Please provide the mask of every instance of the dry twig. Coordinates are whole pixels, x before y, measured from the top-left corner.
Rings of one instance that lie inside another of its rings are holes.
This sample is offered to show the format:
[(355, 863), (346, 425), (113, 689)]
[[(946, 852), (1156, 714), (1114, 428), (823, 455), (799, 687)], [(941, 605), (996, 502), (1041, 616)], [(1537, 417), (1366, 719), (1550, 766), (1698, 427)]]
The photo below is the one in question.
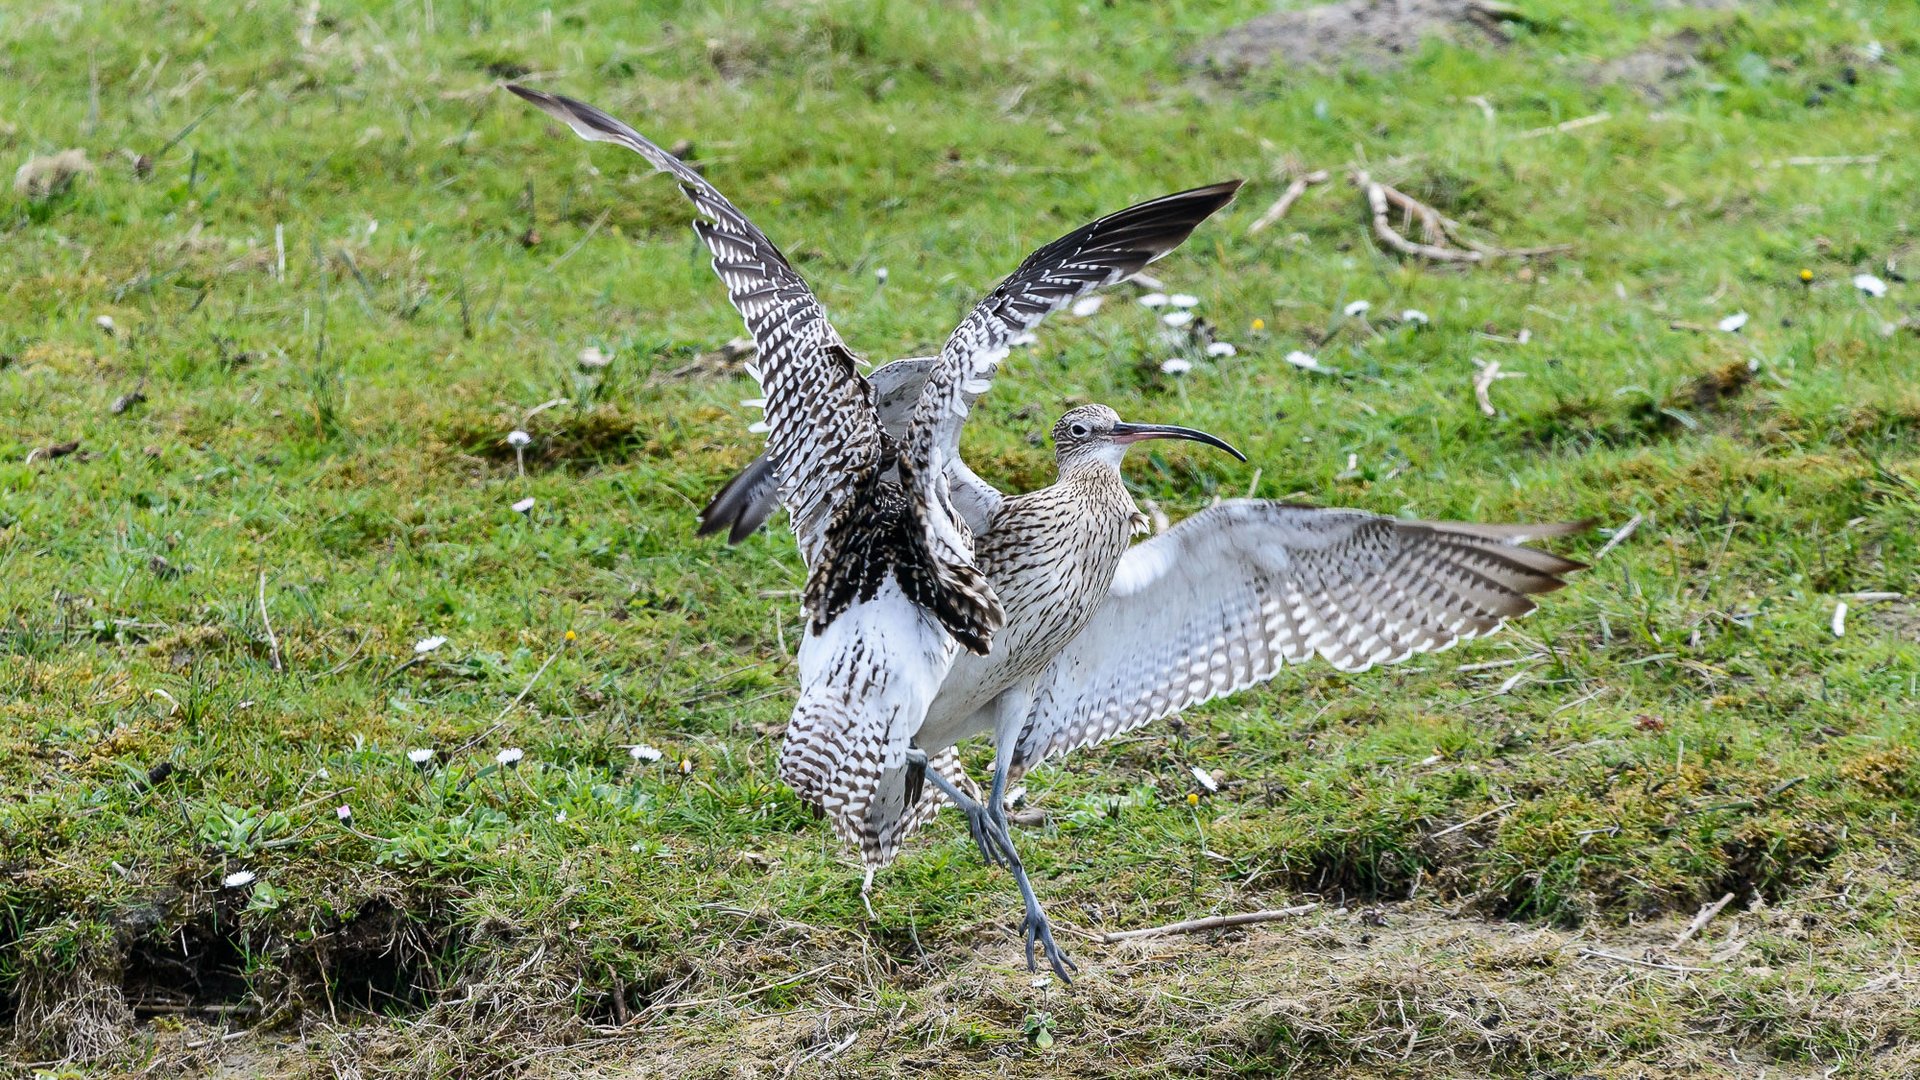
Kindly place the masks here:
[(1125, 940), (1179, 933), (1190, 933), (1229, 928), (1294, 917), (1308, 913), (1318, 908), (1319, 903), (1308, 903), (1292, 907), (1233, 915), (1217, 916), (1168, 924), (1162, 926), (1102, 934), (1099, 939), (1106, 944)]
[(1703, 973), (1716, 973), (1719, 969), (1715, 968), (1666, 963), (1637, 958), (1589, 948), (1584, 948), (1579, 951), (1581, 956), (1640, 966), (1680, 974)]
[(258, 605), (270, 646), (270, 658), (273, 671), (284, 671), (279, 645), (269, 618), (265, 595), (266, 575), (262, 570), (258, 580)]
[[(1444, 262), (1480, 263), (1492, 258), (1531, 258), (1570, 250), (1570, 245), (1553, 245), (1529, 248), (1505, 248), (1479, 242), (1466, 235), (1463, 226), (1422, 201), (1373, 179), (1366, 170), (1354, 169), (1350, 175), (1351, 181), (1365, 194), (1371, 216), (1372, 231), (1382, 244), (1401, 253)], [(1394, 228), (1390, 219), (1390, 207), (1399, 207), (1409, 222), (1418, 219), (1425, 242), (1416, 242)]]
[(1531, 139), (1553, 134), (1565, 133), (1601, 123), (1611, 119), (1611, 112), (1602, 112), (1559, 123), (1521, 132), (1515, 138), (1522, 139)]
[(1728, 892), (1717, 901), (1703, 907), (1687, 927), (1674, 939), (1673, 946), (1678, 947), (1693, 937), (1702, 929), (1734, 899), (1734, 893)]
[(1496, 380), (1525, 377), (1523, 373), (1515, 372), (1503, 372), (1499, 361), (1482, 362), (1475, 360), (1480, 367), (1479, 371), (1474, 380), (1473, 387), (1478, 406), (1484, 415), (1490, 418), (1498, 414), (1490, 399), (1490, 388)]
[(1630, 520), (1617, 530), (1608, 541), (1592, 558), (1592, 562), (1596, 564), (1612, 550), (1631, 536), (1643, 521), (1643, 514), (1636, 513)]
[(1373, 234), (1386, 246), (1401, 253), (1443, 262), (1482, 262), (1486, 257), (1485, 253), (1412, 241), (1393, 229), (1389, 219), (1389, 202), (1385, 186), (1375, 181), (1363, 169), (1352, 172), (1352, 182), (1363, 191), (1369, 205)]
[(1294, 203), (1304, 195), (1309, 187), (1326, 182), (1330, 177), (1329, 171), (1323, 169), (1314, 171), (1295, 177), (1283, 193), (1249, 228), (1249, 236), (1263, 231), (1284, 217)]
[(1432, 834), (1434, 838), (1447, 835), (1470, 826), (1512, 808), (1517, 803), (1507, 802), (1466, 820)]

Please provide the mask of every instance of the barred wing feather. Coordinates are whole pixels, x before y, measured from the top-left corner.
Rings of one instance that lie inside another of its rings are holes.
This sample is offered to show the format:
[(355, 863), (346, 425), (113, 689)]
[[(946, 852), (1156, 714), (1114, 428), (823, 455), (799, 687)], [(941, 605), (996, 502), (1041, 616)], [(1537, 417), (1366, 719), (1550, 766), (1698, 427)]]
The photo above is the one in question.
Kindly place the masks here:
[(1536, 607), (1531, 597), (1563, 586), (1562, 576), (1583, 566), (1522, 541), (1580, 531), (1585, 524), (1517, 526), (1414, 522), (1350, 510), (1324, 510), (1263, 501), (1237, 500), (1218, 505), (1131, 549), (1122, 560), (1107, 598), (1085, 628), (1039, 675), (1033, 705), (1011, 764), (1016, 774), (1056, 754), (1097, 742), (1190, 707), (1272, 679), (1284, 665), (1321, 657), (1343, 671), (1356, 672), (1487, 634)]
[(810, 563), (836, 507), (856, 492), (881, 463), (882, 440), (871, 388), (855, 369), (856, 360), (827, 319), (819, 302), (779, 249), (705, 178), (616, 118), (576, 100), (511, 84), (508, 89), (563, 123), (584, 139), (621, 145), (644, 157), (656, 170), (673, 175), (701, 218), (693, 226), (712, 254), (713, 266), (758, 348), (757, 375), (765, 401), (769, 431), (768, 458), (774, 465), (782, 500), (794, 511), (796, 531)]

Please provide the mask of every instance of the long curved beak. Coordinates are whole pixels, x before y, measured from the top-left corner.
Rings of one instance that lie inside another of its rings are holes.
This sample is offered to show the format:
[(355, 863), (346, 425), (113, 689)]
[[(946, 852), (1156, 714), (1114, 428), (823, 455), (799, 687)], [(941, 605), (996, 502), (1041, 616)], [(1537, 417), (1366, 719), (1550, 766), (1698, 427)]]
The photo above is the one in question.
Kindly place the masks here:
[(1110, 436), (1114, 442), (1125, 444), (1152, 439), (1165, 438), (1185, 439), (1210, 445), (1226, 452), (1244, 463), (1247, 459), (1245, 455), (1229, 444), (1215, 436), (1196, 429), (1172, 425), (1131, 424), (1122, 422), (1113, 425)]

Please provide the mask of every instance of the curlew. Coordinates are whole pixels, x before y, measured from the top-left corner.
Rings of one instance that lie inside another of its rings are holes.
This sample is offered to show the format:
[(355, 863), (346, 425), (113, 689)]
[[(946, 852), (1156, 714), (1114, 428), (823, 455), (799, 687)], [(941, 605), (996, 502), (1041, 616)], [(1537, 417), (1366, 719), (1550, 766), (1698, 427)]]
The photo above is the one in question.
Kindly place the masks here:
[[(807, 623), (798, 658), (801, 687), (779, 758), (781, 778), (876, 863), (877, 854), (939, 807), (937, 793), (919, 789), (920, 754), (909, 767), (910, 741), (958, 653), (986, 653), (1004, 617), (1002, 606), (972, 558), (980, 509), (1002, 499), (958, 458), (959, 429), (1020, 335), (1086, 292), (1122, 280), (1177, 247), (1201, 221), (1231, 201), (1240, 181), (1215, 184), (1141, 203), (1077, 229), (1036, 251), (967, 314), (936, 356), (885, 378), (879, 398), (811, 292), (777, 247), (702, 176), (618, 120), (582, 102), (511, 85), (510, 89), (586, 139), (625, 146), (677, 180), (699, 216), (694, 225), (759, 351), (752, 373), (762, 387), (769, 443), (762, 465), (732, 490), (763, 519), (775, 499), (787, 507), (808, 574), (804, 595)], [(959, 766), (948, 746), (933, 757), (942, 789)], [(913, 799), (904, 799), (905, 782), (881, 791), (881, 780), (910, 775)]]
[[(800, 648), (801, 691), (781, 754), (780, 775), (860, 847), (871, 873), (947, 798), (963, 809), (982, 856), (1009, 869), (1025, 904), (1023, 931), (1030, 970), (1038, 948), (1063, 981), (1070, 969), (1010, 839), (1003, 800), (1009, 782), (1044, 759), (1272, 678), (1284, 665), (1320, 657), (1349, 672), (1451, 646), (1534, 609), (1532, 595), (1554, 589), (1578, 564), (1522, 543), (1580, 527), (1429, 523), (1252, 500), (1223, 503), (1129, 549), (1144, 522), (1120, 478), (1126, 447), (1145, 438), (1188, 438), (1236, 452), (1212, 435), (1180, 427), (1128, 424), (1103, 405), (1073, 409), (1054, 428), (1059, 481), (1039, 491), (1008, 498), (974, 475), (958, 457), (958, 431), (1018, 335), (1083, 293), (1129, 276), (1173, 248), (1233, 196), (1235, 181), (1144, 202), (1075, 231), (1034, 253), (963, 320), (937, 357), (897, 361), (864, 380), (815, 299), (770, 241), (704, 179), (620, 122), (575, 101), (511, 87), (586, 138), (625, 145), (677, 179), (704, 219), (695, 225), (757, 344), (769, 433), (768, 453), (728, 484), (702, 514), (702, 529), (744, 538), (780, 503), (787, 506), (807, 568), (807, 634)], [(958, 767), (955, 743), (988, 732), (996, 744), (993, 784), (984, 801)]]

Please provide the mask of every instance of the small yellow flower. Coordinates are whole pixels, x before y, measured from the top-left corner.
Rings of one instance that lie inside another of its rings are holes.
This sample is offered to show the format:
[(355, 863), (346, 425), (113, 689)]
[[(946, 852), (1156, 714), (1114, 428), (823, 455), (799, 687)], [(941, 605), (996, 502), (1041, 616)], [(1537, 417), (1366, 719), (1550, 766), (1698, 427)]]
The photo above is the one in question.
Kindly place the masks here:
[(1261, 331), (1265, 329), (1266, 325), (1264, 318), (1254, 318), (1251, 323), (1251, 329), (1255, 331)]
[(1810, 283), (1813, 279), (1814, 275), (1812, 270), (1808, 268), (1802, 268), (1799, 272), (1799, 279), (1804, 283)]
[(1190, 792), (1187, 796), (1187, 802), (1189, 806), (1197, 806), (1201, 800), (1197, 793)]
[(577, 640), (577, 633), (570, 629), (565, 632), (564, 639), (568, 642), (573, 642)]

